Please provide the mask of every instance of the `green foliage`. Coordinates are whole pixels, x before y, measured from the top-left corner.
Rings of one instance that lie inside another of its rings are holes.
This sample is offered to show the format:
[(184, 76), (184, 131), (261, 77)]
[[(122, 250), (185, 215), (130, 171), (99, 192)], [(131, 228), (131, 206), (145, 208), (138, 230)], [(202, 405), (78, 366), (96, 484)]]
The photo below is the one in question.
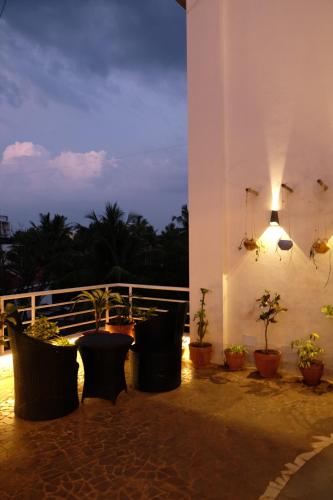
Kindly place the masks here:
[(262, 312), (260, 314), (258, 320), (264, 321), (265, 331), (265, 351), (268, 352), (268, 341), (267, 336), (268, 332), (268, 328), (271, 323), (277, 323), (277, 317), (280, 312), (287, 311), (287, 308), (280, 306), (280, 294), (275, 293), (273, 296), (270, 291), (266, 290), (262, 296), (256, 300), (259, 304), (259, 308)]
[(120, 294), (111, 292), (111, 290), (101, 289), (96, 289), (89, 291), (84, 291), (74, 298), (74, 306), (80, 302), (84, 302), (88, 301), (94, 309), (96, 332), (100, 331), (99, 330), (100, 326), (104, 313), (109, 310), (111, 305), (115, 302), (119, 303), (121, 300)]
[(124, 325), (130, 324), (138, 320), (146, 320), (156, 315), (156, 308), (143, 309), (133, 306), (128, 298), (124, 297), (117, 293), (117, 298), (115, 299), (114, 304), (112, 308), (112, 316), (115, 315), (115, 317), (109, 322), (113, 324)]
[[(16, 321), (14, 317), (12, 317), (13, 313), (17, 312), (16, 311), (16, 306), (13, 304), (10, 303), (6, 304), (4, 312), (0, 312), (0, 328), (1, 328), (6, 324), (11, 323), (9, 324), (15, 325)], [(5, 344), (4, 339), (1, 335), (0, 337), (0, 345), (4, 345)]]
[(60, 345), (69, 345), (69, 341), (65, 338), (59, 335), (59, 329), (56, 322), (49, 321), (46, 317), (41, 317), (36, 319), (34, 323), (30, 325), (25, 329), (24, 333), (32, 337), (55, 344)]
[(317, 362), (318, 362), (318, 355), (324, 352), (324, 349), (320, 347), (315, 344), (319, 337), (318, 333), (311, 333), (308, 339), (301, 339), (295, 340), (291, 342), (291, 347), (297, 349), (298, 359), (298, 366), (303, 368), (308, 367)]
[(207, 316), (205, 308), (205, 297), (209, 290), (204, 288), (200, 288), (201, 294), (202, 295), (200, 301), (200, 309), (196, 312), (193, 319), (198, 321), (196, 322), (197, 328), (198, 342), (202, 347), (203, 343), (203, 340), (207, 332), (208, 322)]
[(62, 215), (40, 214), (38, 223), (31, 222), (29, 228), (14, 232), (10, 250), (0, 252), (0, 286), (2, 294), (9, 294), (12, 290), (25, 292), (45, 289), (81, 287), (101, 283), (124, 282), (147, 283), (175, 286), (188, 286), (188, 212), (186, 204), (181, 208), (181, 215), (172, 217), (171, 221), (159, 235), (152, 226), (143, 216), (133, 213), (125, 215), (117, 203), (107, 203), (102, 214), (97, 214), (93, 211), (87, 216), (88, 224), (74, 227), (68, 224), (66, 218)]
[(333, 318), (333, 305), (327, 304), (329, 305), (326, 305), (321, 308), (321, 312), (324, 313), (327, 318)]
[(232, 353), (246, 354), (247, 352), (246, 347), (242, 345), (235, 344), (228, 347), (227, 350)]

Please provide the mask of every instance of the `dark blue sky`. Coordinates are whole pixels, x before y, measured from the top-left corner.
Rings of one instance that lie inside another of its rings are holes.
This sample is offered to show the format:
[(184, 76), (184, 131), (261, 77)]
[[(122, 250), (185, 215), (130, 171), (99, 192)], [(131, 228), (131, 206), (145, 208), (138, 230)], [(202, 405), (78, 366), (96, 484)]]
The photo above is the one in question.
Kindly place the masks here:
[(9, 216), (15, 228), (27, 225), (30, 220), (36, 221), (40, 212), (63, 213), (72, 222), (83, 222), (86, 214), (92, 210), (101, 213), (106, 201), (117, 202), (125, 212), (133, 211), (143, 214), (156, 228), (162, 228), (187, 200), (187, 157), (186, 56), (185, 12), (174, 0), (7, 0), (7, 5), (0, 23), (0, 183), (1, 187), (0, 212)]

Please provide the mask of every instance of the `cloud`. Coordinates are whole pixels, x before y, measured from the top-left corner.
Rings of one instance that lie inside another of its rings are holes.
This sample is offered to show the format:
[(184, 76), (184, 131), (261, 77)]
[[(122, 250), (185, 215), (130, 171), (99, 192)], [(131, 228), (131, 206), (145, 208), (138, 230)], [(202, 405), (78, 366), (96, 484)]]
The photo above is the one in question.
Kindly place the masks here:
[(13, 173), (19, 173), (21, 178), (28, 180), (30, 185), (34, 185), (39, 188), (51, 183), (61, 186), (62, 189), (66, 189), (65, 181), (72, 181), (71, 189), (80, 188), (83, 184), (101, 176), (103, 168), (107, 166), (115, 166), (114, 160), (108, 160), (105, 151), (91, 151), (82, 153), (70, 151), (65, 151), (53, 157), (50, 154), (44, 147), (30, 142), (17, 142), (13, 144), (9, 145), (4, 149), (0, 166), (0, 172), (4, 175), (9, 175)]
[[(73, 0), (26, 0), (22, 2), (8, 2), (4, 16), (1, 20), (0, 41), (0, 100), (6, 100), (13, 106), (21, 106), (24, 95), (31, 95), (34, 89), (42, 90), (46, 99), (50, 98), (87, 110), (94, 105), (91, 101), (105, 91), (114, 94), (122, 91), (117, 84), (120, 75), (124, 73), (132, 80), (144, 80), (149, 87), (168, 80), (175, 87), (180, 80), (184, 81), (186, 60), (185, 15), (181, 8), (170, 0)], [(180, 92), (184, 90), (182, 82)]]
[(2, 192), (1, 203), (2, 210), (8, 215), (15, 228), (18, 223), (25, 225), (31, 220), (36, 220), (39, 212), (62, 213), (74, 222), (86, 223), (85, 215), (92, 210), (102, 214), (106, 201), (117, 202), (124, 211), (142, 213), (157, 228), (162, 228), (186, 201), (187, 177), (185, 148), (169, 149), (163, 153), (153, 152), (124, 159), (115, 159), (104, 150), (83, 152), (63, 151), (58, 154), (52, 154), (43, 146), (26, 141), (9, 145), (4, 149), (0, 163), (0, 185), (5, 187)]
[(44, 156), (48, 153), (42, 146), (36, 145), (31, 142), (18, 142), (18, 141), (6, 147), (3, 153), (2, 159), (3, 163), (13, 162), (19, 158), (24, 157), (38, 157)]
[(55, 168), (58, 172), (62, 174), (65, 179), (72, 180), (77, 180), (81, 181), (90, 179), (94, 177), (100, 177), (103, 167), (107, 161), (105, 151), (92, 151), (84, 153), (76, 153), (69, 151), (67, 151), (62, 153), (50, 161), (50, 166)]

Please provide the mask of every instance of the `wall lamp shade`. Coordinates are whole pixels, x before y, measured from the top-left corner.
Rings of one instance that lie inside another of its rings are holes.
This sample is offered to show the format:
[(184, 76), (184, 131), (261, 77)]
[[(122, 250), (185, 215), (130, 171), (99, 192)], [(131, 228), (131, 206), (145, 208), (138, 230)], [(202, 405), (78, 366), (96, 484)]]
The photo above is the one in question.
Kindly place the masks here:
[(270, 224), (272, 226), (278, 226), (279, 224), (279, 220), (278, 211), (274, 210), (271, 211)]

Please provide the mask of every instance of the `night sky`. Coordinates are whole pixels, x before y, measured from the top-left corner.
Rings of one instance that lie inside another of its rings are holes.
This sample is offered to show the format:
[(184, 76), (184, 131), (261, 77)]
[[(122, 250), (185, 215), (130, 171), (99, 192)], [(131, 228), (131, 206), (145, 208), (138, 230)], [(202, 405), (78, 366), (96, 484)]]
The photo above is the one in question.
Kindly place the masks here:
[(0, 24), (0, 214), (8, 215), (15, 229), (27, 226), (30, 220), (37, 222), (39, 212), (60, 213), (68, 217), (69, 222), (85, 222), (85, 215), (93, 210), (101, 214), (107, 201), (117, 202), (125, 212), (133, 211), (142, 214), (158, 229), (162, 229), (187, 201), (187, 119), (186, 96), (186, 12), (173, 0), (8, 0)]

